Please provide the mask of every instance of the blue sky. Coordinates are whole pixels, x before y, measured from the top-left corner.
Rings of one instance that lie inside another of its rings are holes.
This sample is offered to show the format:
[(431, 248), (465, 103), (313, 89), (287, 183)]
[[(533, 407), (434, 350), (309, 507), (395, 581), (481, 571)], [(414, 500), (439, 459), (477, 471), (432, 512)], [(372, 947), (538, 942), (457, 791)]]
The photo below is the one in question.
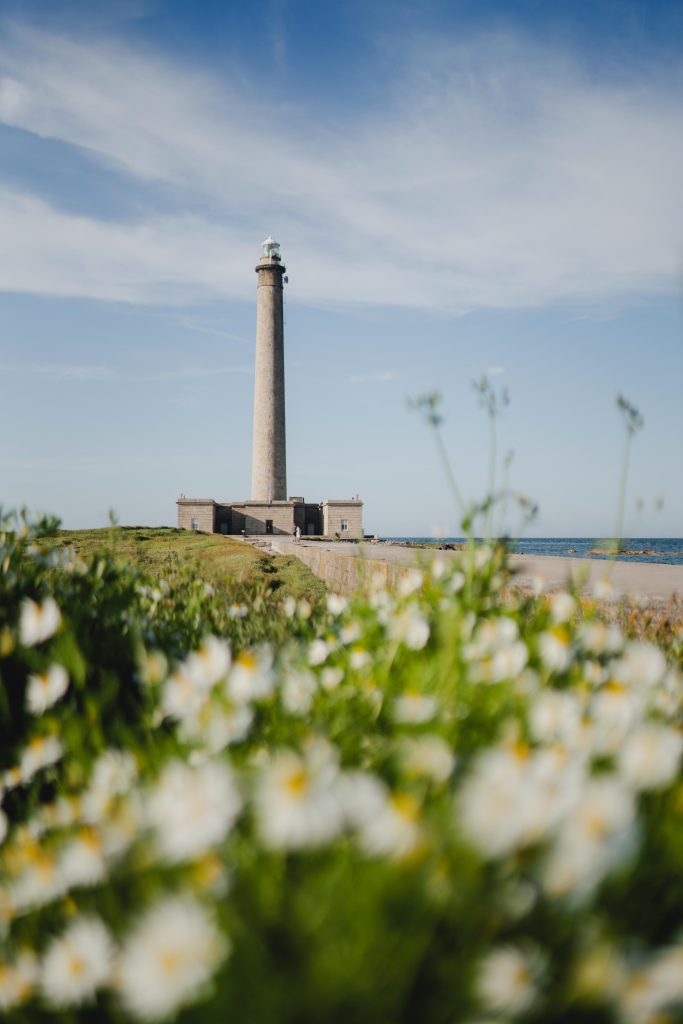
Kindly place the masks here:
[(111, 507), (123, 523), (173, 523), (179, 493), (230, 500), (249, 494), (256, 276), (260, 240), (272, 233), (281, 243), (290, 278), (286, 293), (288, 490), (312, 500), (361, 494), (367, 530), (388, 535), (458, 533), (456, 513), (427, 430), (405, 399), (435, 389), (443, 394), (444, 434), (461, 488), (473, 500), (485, 493), (489, 456), (488, 424), (471, 385), (484, 371), (512, 400), (498, 421), (500, 457), (512, 450), (511, 485), (540, 504), (530, 534), (604, 536), (614, 530), (623, 433), (613, 399), (621, 391), (642, 410), (646, 426), (634, 443), (626, 524), (631, 535), (683, 535), (683, 5), (678, 2), (540, 2), (307, 2), (53, 2), (6, 0), (0, 5), (0, 329), (0, 504), (55, 512), (68, 527), (104, 525)]

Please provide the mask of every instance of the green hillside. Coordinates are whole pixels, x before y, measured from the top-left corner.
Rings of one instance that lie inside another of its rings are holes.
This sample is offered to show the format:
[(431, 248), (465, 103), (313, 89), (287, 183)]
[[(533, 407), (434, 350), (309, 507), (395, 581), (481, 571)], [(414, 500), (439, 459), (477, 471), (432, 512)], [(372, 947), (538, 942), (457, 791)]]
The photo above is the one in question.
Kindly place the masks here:
[(235, 584), (265, 584), (271, 589), (298, 597), (314, 598), (325, 593), (325, 585), (295, 557), (269, 554), (241, 541), (219, 535), (206, 535), (168, 527), (116, 527), (71, 531), (63, 530), (40, 543), (51, 548), (70, 548), (86, 560), (99, 551), (108, 551), (153, 579), (172, 579), (178, 572), (191, 571), (226, 596), (230, 596)]

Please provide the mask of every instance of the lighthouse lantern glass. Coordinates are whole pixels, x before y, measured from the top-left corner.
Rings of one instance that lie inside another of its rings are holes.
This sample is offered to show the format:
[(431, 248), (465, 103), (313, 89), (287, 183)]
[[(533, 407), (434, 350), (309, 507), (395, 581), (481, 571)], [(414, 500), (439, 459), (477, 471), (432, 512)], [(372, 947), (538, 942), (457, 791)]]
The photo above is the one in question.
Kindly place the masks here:
[(266, 257), (280, 259), (280, 244), (271, 237), (270, 235), (262, 244), (263, 252)]

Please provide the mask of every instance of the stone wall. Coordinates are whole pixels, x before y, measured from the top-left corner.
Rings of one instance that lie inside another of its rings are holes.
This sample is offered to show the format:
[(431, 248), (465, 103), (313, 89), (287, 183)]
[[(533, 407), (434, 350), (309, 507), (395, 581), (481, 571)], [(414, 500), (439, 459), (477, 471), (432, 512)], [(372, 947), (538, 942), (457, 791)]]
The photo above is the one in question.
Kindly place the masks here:
[(350, 595), (367, 589), (373, 581), (380, 581), (386, 587), (395, 587), (401, 579), (415, 570), (411, 566), (375, 560), (326, 550), (322, 545), (315, 544), (303, 545), (274, 541), (273, 550), (283, 554), (294, 555), (310, 568), (314, 574), (324, 581), (331, 591), (346, 595)]
[[(323, 532), (326, 537), (346, 539), (363, 539), (362, 511), (363, 502), (354, 500), (345, 501), (339, 500), (329, 500), (323, 503)], [(343, 520), (349, 525), (347, 530), (342, 529)]]
[(215, 529), (215, 502), (211, 499), (181, 499), (177, 500), (178, 514), (177, 524), (179, 528), (190, 530), (195, 529), (199, 532), (208, 533), (213, 533)]
[[(297, 506), (288, 502), (258, 503), (252, 501), (233, 505), (233, 527), (239, 520), (242, 524), (239, 530), (244, 529), (247, 535), (264, 535), (266, 531), (266, 520), (272, 521), (273, 527), (273, 535), (284, 535), (292, 537), (295, 526), (295, 513)], [(298, 507), (303, 513), (303, 505)]]

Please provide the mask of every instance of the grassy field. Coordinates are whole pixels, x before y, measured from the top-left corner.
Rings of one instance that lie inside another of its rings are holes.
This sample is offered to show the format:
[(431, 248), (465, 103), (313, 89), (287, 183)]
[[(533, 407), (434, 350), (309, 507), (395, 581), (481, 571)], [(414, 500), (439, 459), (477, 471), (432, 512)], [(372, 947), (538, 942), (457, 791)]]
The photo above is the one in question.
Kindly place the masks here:
[(207, 535), (169, 527), (116, 527), (74, 531), (60, 531), (57, 535), (42, 542), (46, 547), (71, 548), (85, 560), (101, 550), (113, 551), (117, 557), (154, 579), (168, 578), (185, 569), (191, 569), (220, 592), (229, 590), (235, 582), (265, 584), (271, 589), (297, 597), (315, 598), (324, 594), (326, 587), (306, 566), (293, 556), (270, 555), (241, 541), (218, 535)]

